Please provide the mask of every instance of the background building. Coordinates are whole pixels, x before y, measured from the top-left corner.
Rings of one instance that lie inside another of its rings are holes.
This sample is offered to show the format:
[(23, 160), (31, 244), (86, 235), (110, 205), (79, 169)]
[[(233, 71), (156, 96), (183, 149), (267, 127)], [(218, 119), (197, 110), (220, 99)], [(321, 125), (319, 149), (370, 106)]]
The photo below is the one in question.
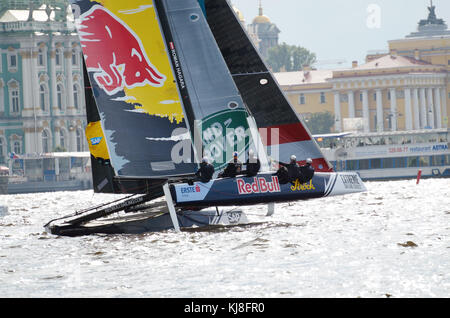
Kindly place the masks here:
[(0, 163), (4, 163), (11, 154), (26, 154), (51, 152), (55, 150), (82, 151), (87, 149), (84, 134), (86, 123), (81, 48), (72, 22), (67, 19), (68, 2), (61, 0), (2, 0), (0, 7)]
[(360, 65), (355, 61), (351, 69), (333, 70), (322, 70), (304, 69), (298, 72), (280, 73), (274, 74), (296, 110), (307, 120), (312, 113), (328, 111), (334, 114), (335, 120), (334, 131), (354, 130), (363, 132), (378, 131), (414, 130), (416, 129), (449, 127), (448, 120), (450, 101), (449, 73), (450, 69), (450, 33), (444, 21), (436, 17), (435, 7), (430, 5), (428, 18), (420, 21), (417, 32), (414, 32), (402, 39), (389, 41), (389, 53), (367, 55), (366, 64)]
[(245, 21), (244, 17), (238, 8), (234, 6), (233, 7), (242, 24), (247, 31), (248, 35), (252, 40), (255, 46), (259, 51), (261, 55), (264, 59), (268, 59), (268, 53), (269, 49), (278, 45), (280, 31), (276, 25), (271, 22), (270, 18), (263, 14), (263, 9), (261, 0), (259, 2), (259, 14), (253, 19), (251, 24), (245, 26)]

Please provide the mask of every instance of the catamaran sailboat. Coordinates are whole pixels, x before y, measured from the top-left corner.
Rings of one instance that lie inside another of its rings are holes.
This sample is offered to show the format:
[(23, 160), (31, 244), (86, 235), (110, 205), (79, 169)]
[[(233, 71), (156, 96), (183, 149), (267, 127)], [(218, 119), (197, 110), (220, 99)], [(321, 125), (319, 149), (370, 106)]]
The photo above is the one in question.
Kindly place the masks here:
[[(91, 155), (94, 189), (98, 193), (131, 194), (125, 198), (84, 210), (48, 223), (46, 227), (52, 234), (73, 236), (95, 233), (138, 233), (171, 229), (177, 230), (197, 226), (244, 224), (248, 221), (243, 211), (230, 207), (260, 204), (269, 204), (268, 215), (273, 214), (274, 203), (318, 198), (366, 191), (364, 184), (356, 173), (335, 173), (306, 128), (285, 97), (246, 33), (227, 0), (140, 0), (97, 2), (86, 0), (71, 0), (84, 57), (88, 125), (86, 129)], [(262, 164), (261, 172), (256, 177), (216, 178), (207, 183), (189, 181), (198, 168), (198, 158), (208, 155), (217, 173), (223, 170), (236, 151), (243, 162), (251, 150), (258, 154)], [(291, 155), (295, 155), (300, 164), (311, 158), (316, 172), (312, 180), (305, 184), (280, 182), (270, 158), (287, 163)]]

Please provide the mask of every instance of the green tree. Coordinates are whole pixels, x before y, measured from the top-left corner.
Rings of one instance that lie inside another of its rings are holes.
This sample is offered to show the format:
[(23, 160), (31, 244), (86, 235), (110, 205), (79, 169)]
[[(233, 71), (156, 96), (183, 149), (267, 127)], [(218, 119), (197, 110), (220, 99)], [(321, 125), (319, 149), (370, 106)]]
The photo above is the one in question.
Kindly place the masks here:
[(297, 71), (301, 70), (304, 65), (311, 65), (316, 62), (316, 55), (305, 48), (299, 46), (291, 45), (285, 43), (269, 49), (267, 62), (272, 69), (273, 72), (288, 71)]
[(335, 119), (333, 114), (327, 111), (326, 112), (314, 113), (313, 113), (309, 119), (305, 120), (306, 125), (312, 134), (326, 134), (331, 133), (331, 128), (333, 127)]
[(53, 150), (53, 152), (65, 152), (67, 151), (66, 148), (64, 148), (60, 146), (56, 146)]

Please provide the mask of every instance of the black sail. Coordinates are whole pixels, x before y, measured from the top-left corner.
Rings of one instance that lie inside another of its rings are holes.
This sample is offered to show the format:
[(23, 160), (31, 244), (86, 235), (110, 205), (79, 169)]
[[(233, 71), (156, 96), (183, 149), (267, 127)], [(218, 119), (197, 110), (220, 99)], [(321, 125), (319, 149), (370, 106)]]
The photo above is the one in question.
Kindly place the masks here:
[[(247, 151), (252, 145), (254, 140), (248, 135), (242, 140), (240, 132), (245, 131), (249, 128), (247, 120), (248, 114), (242, 98), (218, 47), (204, 15), (203, 7), (198, 0), (154, 0), (157, 10), (175, 72), (192, 136), (201, 139), (203, 153), (209, 157), (215, 167), (216, 171), (222, 169), (232, 157), (234, 150), (244, 157)], [(234, 142), (224, 136), (230, 132), (236, 135)]]
[(231, 6), (226, 0), (205, 0), (206, 17), (218, 45), (236, 84), (246, 105), (254, 117), (262, 136), (263, 141), (268, 148), (270, 155), (274, 147), (278, 149), (280, 161), (288, 161), (290, 155), (295, 154), (298, 161), (303, 161), (307, 158), (312, 158), (316, 171), (331, 171), (331, 166), (324, 157), (310, 133), (284, 95), (275, 79), (255, 48)]

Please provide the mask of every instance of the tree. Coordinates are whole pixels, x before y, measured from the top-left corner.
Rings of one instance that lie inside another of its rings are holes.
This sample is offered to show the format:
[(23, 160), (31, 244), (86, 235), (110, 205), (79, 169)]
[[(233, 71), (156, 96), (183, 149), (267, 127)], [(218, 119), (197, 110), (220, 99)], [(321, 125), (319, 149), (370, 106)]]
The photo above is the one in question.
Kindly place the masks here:
[(313, 113), (309, 119), (305, 120), (306, 125), (312, 134), (326, 134), (331, 133), (331, 128), (333, 127), (335, 119), (333, 114), (327, 111), (326, 112), (314, 113)]
[(53, 150), (53, 152), (65, 152), (67, 151), (66, 148), (64, 148), (60, 146), (56, 146)]
[(301, 70), (304, 65), (311, 65), (316, 62), (316, 55), (305, 48), (299, 46), (291, 45), (285, 43), (269, 49), (267, 62), (272, 69), (273, 72), (288, 71), (297, 71)]

